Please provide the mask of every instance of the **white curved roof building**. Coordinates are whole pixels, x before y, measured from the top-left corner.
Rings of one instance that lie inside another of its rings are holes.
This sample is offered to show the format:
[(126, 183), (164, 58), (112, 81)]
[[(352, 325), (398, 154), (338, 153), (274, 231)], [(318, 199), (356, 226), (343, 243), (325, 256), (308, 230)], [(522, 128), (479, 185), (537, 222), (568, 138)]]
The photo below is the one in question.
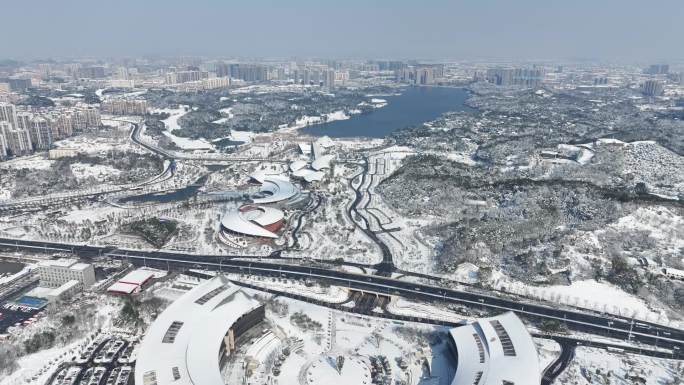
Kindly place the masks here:
[(250, 178), (255, 181), (259, 183), (264, 183), (265, 180), (271, 178), (276, 178), (280, 177), (280, 172), (278, 172), (270, 170), (256, 170), (255, 172), (249, 175)]
[(270, 207), (247, 205), (235, 210), (231, 210), (222, 217), (221, 222), (222, 229), (232, 232), (252, 236), (270, 238), (279, 238), (275, 232), (281, 226), (284, 219), (284, 214), (281, 210)]
[(452, 385), (520, 385), (539, 384), (541, 380), (538, 356), (534, 343), (524, 324), (513, 312), (508, 312), (495, 317), (478, 319), (477, 321), (450, 330), (451, 347), (457, 357), (457, 369)]
[(301, 178), (310, 183), (310, 182), (319, 181), (323, 179), (325, 175), (325, 173), (319, 171), (315, 171), (308, 169), (300, 169), (292, 173), (293, 177)]
[(329, 148), (334, 146), (334, 143), (330, 137), (326, 135), (326, 136), (319, 137), (315, 142), (316, 144), (317, 145), (323, 148)]
[(273, 176), (264, 178), (261, 189), (256, 195), (252, 197), (252, 201), (257, 204), (262, 204), (273, 203), (286, 200), (294, 196), (298, 193), (298, 189), (288, 179), (279, 177), (271, 177)]
[(307, 166), (307, 162), (303, 160), (297, 160), (291, 163), (290, 163), (289, 167), (292, 172), (295, 172)]
[(225, 354), (230, 354), (235, 348), (235, 339), (250, 327), (263, 320), (263, 305), (232, 284), (224, 276), (220, 275), (202, 283), (179, 298), (158, 316), (147, 332), (140, 346), (135, 371), (135, 385), (225, 385), (220, 370), (220, 362)]
[(318, 157), (311, 163), (311, 167), (315, 170), (317, 171), (326, 168), (330, 168), (330, 164), (334, 157), (333, 155), (321, 155), (323, 156)]

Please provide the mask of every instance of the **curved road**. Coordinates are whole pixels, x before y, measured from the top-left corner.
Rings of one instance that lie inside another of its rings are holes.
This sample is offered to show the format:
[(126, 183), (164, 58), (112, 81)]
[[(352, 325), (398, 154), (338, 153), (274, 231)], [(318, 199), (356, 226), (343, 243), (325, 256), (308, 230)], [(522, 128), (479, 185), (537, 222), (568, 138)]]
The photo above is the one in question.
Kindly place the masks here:
[(542, 378), (541, 385), (551, 385), (558, 376), (568, 367), (575, 355), (575, 349), (577, 345), (574, 341), (557, 341), (561, 348), (561, 353), (557, 359), (547, 366), (543, 373)]
[[(381, 262), (375, 266), (378, 275), (385, 276), (391, 276), (392, 272), (394, 272), (396, 268), (394, 264), (391, 252), (388, 246), (378, 237), (376, 233), (371, 230), (370, 223), (367, 218), (358, 211), (358, 206), (362, 200), (365, 193), (360, 190), (365, 183), (369, 167), (367, 158), (364, 158), (363, 171), (349, 180), (349, 187), (355, 192), (356, 198), (349, 207), (347, 213), (350, 219), (355, 225), (359, 229), (365, 233), (372, 241), (378, 245), (382, 253), (382, 262)], [(353, 182), (360, 174), (361, 176), (360, 184), (358, 188), (353, 187)], [(356, 221), (354, 219), (353, 213), (357, 215), (361, 218), (365, 225), (365, 227), (361, 225)]]

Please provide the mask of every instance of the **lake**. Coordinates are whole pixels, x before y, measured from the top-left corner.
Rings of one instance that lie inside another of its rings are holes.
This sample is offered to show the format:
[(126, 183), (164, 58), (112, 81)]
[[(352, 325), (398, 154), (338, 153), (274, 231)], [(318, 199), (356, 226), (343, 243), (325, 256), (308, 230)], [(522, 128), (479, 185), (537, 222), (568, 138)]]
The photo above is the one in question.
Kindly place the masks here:
[(436, 119), (445, 112), (454, 111), (468, 111), (473, 110), (464, 104), (469, 95), (468, 90), (461, 88), (437, 87), (409, 87), (401, 90), (401, 95), (381, 96), (375, 97), (386, 100), (388, 104), (369, 113), (354, 115), (349, 119), (313, 125), (300, 129), (304, 133), (316, 136), (345, 137), (361, 137), (382, 138), (399, 129), (418, 125)]

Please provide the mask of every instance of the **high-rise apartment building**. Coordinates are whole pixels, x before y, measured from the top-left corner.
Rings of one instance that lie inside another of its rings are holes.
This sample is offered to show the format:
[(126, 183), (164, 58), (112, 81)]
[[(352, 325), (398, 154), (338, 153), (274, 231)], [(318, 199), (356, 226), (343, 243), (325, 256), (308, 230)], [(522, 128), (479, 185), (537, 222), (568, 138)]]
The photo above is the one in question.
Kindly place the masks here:
[(324, 85), (326, 87), (331, 90), (335, 88), (335, 71), (331, 69), (330, 69), (325, 72)]
[(243, 80), (249, 82), (264, 81), (268, 80), (268, 67), (264, 65), (256, 64), (239, 64), (228, 64), (228, 72), (227, 76), (234, 78)]
[(17, 115), (17, 126), (15, 126), (19, 129), (25, 130), (29, 130), (31, 126), (31, 119), (34, 115), (28, 112), (18, 112)]
[(642, 85), (642, 93), (647, 96), (657, 96), (662, 95), (664, 89), (663, 84), (659, 81), (650, 79), (652, 80), (646, 80)]
[(171, 72), (166, 74), (166, 80), (165, 78), (167, 84), (176, 84), (197, 81), (209, 78), (209, 73), (205, 71), (180, 71), (178, 72)]
[(499, 68), (495, 69), (491, 69), (487, 70), (486, 79), (489, 82), (497, 85), (506, 86), (513, 86), (536, 87), (543, 83), (545, 75), (545, 71), (543, 69), (535, 68), (530, 69), (526, 68), (520, 68), (504, 69)]
[(147, 113), (147, 101), (143, 99), (111, 99), (113, 100), (108, 100), (102, 103), (101, 108), (103, 112), (116, 115), (143, 115)]
[(29, 132), (26, 130), (14, 128), (10, 123), (4, 121), (0, 121), (0, 130), (3, 134), (7, 143), (8, 155), (19, 156), (29, 154), (33, 151), (32, 144)]
[(16, 112), (16, 108), (13, 104), (5, 103), (0, 103), (0, 121), (4, 121), (10, 123), (13, 127), (17, 127), (17, 123), (16, 118), (17, 114)]
[(643, 71), (647, 74), (656, 75), (665, 75), (669, 73), (669, 65), (667, 64), (653, 64)]
[(79, 73), (80, 77), (85, 78), (100, 79), (105, 77), (105, 68), (101, 66), (93, 66), (89, 67), (84, 67), (79, 70)]
[(30, 134), (32, 143), (35, 150), (49, 150), (52, 144), (53, 140), (53, 133), (48, 120), (42, 117), (35, 117), (31, 119), (31, 125)]
[(3, 78), (0, 78), (0, 83), (4, 83), (8, 84), (11, 90), (20, 92), (25, 91), (32, 86), (31, 79), (22, 78), (14, 77), (7, 77)]
[(442, 76), (436, 76), (435, 69), (437, 69), (437, 74), (443, 74), (443, 66), (423, 65), (418, 66), (412, 66), (403, 68), (395, 71), (395, 80), (399, 82), (420, 85), (427, 85), (435, 83), (435, 79)]
[(7, 142), (4, 135), (4, 133), (1, 128), (0, 131), (0, 160), (4, 160), (8, 158), (8, 147)]

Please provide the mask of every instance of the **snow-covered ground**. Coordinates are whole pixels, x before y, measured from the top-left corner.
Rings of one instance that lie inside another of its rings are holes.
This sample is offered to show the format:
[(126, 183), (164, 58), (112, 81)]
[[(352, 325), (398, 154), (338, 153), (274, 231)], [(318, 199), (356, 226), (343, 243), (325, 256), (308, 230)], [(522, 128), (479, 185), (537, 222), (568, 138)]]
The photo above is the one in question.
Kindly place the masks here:
[(191, 111), (188, 105), (179, 105), (178, 108), (173, 109), (169, 108), (161, 109), (151, 109), (150, 113), (167, 113), (171, 116), (161, 121), (165, 124), (166, 130), (163, 134), (170, 139), (179, 147), (185, 150), (207, 150), (214, 149), (213, 145), (203, 138), (197, 139), (193, 139), (181, 137), (174, 135), (173, 132), (181, 129), (178, 120), (184, 115)]
[(340, 110), (323, 115), (319, 116), (304, 116), (298, 119), (294, 122), (290, 124), (284, 124), (279, 126), (279, 132), (285, 132), (292, 133), (302, 128), (312, 125), (331, 122), (339, 120), (345, 120), (351, 118), (344, 111)]
[[(118, 312), (119, 308), (117, 301), (103, 295), (99, 301), (91, 320), (92, 329), (87, 333), (65, 345), (59, 345), (21, 357), (18, 361), (19, 368), (10, 374), (0, 379), (0, 385), (18, 385), (27, 383), (36, 384), (43, 384), (58, 367), (61, 362), (69, 361), (76, 352), (80, 352), (88, 343), (90, 333), (95, 333), (100, 328), (103, 333), (107, 333), (113, 329), (112, 319)], [(16, 332), (15, 338), (21, 338), (46, 328), (59, 328), (60, 320), (45, 317), (37, 322)]]
[(0, 163), (0, 170), (5, 169), (24, 169), (22, 168), (44, 170), (49, 169), (54, 162), (46, 158), (45, 154), (38, 154), (34, 155), (15, 158)]
[(568, 367), (555, 381), (560, 384), (595, 385), (629, 385), (636, 384), (655, 385), (676, 384), (679, 379), (684, 378), (684, 367), (680, 361), (653, 358), (628, 354), (611, 353), (601, 349), (578, 347), (574, 359)]
[(277, 290), (300, 295), (311, 298), (332, 303), (340, 303), (345, 301), (348, 297), (348, 291), (344, 288), (337, 286), (322, 287), (316, 284), (308, 286), (298, 280), (267, 278), (256, 276), (247, 277), (240, 275), (228, 275), (234, 280), (263, 288)]
[(229, 108), (224, 108), (219, 110), (219, 112), (226, 116), (223, 116), (223, 117), (213, 121), (213, 123), (222, 124), (226, 122), (234, 117), (234, 115), (232, 112), (233, 107), (227, 107)]
[(108, 176), (114, 176), (119, 175), (122, 171), (113, 167), (105, 165), (79, 164), (73, 164), (70, 166), (72, 172), (77, 179), (82, 179), (90, 177), (93, 177), (99, 180), (101, 180)]
[(655, 316), (644, 301), (639, 299), (608, 283), (591, 280), (574, 281), (570, 286), (551, 286), (544, 288), (545, 296), (549, 296), (552, 298), (561, 297), (566, 298), (570, 303), (577, 302), (581, 305), (585, 305), (585, 302), (593, 308), (604, 309), (611, 313), (631, 316), (635, 312), (641, 315), (648, 315)]
[(549, 339), (533, 338), (535, 343), (539, 359), (540, 367), (543, 372), (546, 367), (557, 359), (560, 354), (560, 345), (554, 341)]
[(386, 309), (389, 313), (403, 316), (428, 318), (436, 320), (442, 320), (452, 322), (458, 322), (468, 318), (462, 315), (443, 307), (411, 301), (400, 297), (392, 298)]

